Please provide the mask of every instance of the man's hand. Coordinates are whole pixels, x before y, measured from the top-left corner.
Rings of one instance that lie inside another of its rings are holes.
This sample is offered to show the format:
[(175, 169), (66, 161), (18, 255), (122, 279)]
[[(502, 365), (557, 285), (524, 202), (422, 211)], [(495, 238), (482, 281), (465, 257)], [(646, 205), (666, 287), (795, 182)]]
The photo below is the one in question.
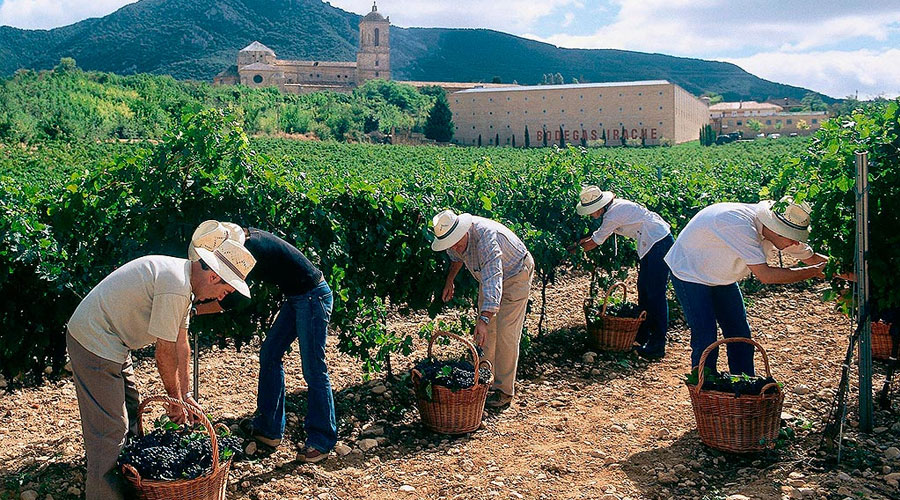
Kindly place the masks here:
[(820, 279), (825, 279), (824, 269), (825, 269), (826, 262), (822, 262), (820, 263), (810, 267), (812, 267), (818, 270), (817, 274), (813, 276), (813, 278)]
[(187, 420), (187, 415), (184, 409), (179, 405), (174, 403), (170, 403), (166, 405), (166, 412), (168, 417), (171, 421), (180, 425), (184, 424)]
[(566, 251), (570, 254), (574, 254), (579, 246), (580, 246), (580, 242), (577, 242), (567, 247)]
[(475, 344), (479, 347), (483, 347), (486, 341), (488, 333), (488, 325), (480, 320), (476, 320), (476, 323), (474, 333), (474, 340)]
[(453, 281), (447, 281), (443, 290), (442, 297), (443, 302), (449, 302), (453, 298), (455, 290), (455, 286)]

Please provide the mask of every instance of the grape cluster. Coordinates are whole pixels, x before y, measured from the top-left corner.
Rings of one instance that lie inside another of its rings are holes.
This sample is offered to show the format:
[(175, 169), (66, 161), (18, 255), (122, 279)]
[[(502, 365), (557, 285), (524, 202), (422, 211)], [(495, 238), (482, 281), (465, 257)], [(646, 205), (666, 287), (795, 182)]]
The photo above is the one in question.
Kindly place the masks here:
[(622, 318), (638, 318), (643, 310), (636, 304), (631, 302), (625, 302), (621, 303), (608, 305), (606, 315)]
[[(118, 458), (118, 467), (128, 464), (135, 468), (142, 478), (160, 480), (193, 479), (207, 474), (212, 466), (211, 443), (208, 434), (197, 432), (190, 433), (182, 429), (158, 429), (142, 437), (130, 439)], [(229, 435), (218, 438), (220, 464), (232, 457), (238, 458), (242, 449), (242, 440), (235, 436)]]
[[(732, 393), (737, 397), (744, 395), (760, 395), (763, 387), (771, 383), (776, 383), (775, 379), (771, 377), (763, 377), (755, 376), (751, 377), (743, 375), (738, 376), (734, 376), (725, 371), (718, 374), (706, 374), (704, 377), (704, 382), (702, 390)], [(772, 387), (766, 390), (766, 394), (774, 393), (776, 389)]]
[[(460, 389), (471, 388), (474, 384), (475, 369), (470, 361), (440, 361), (433, 359), (426, 359), (417, 364), (415, 368), (422, 374), (424, 380), (433, 384), (443, 386), (455, 391)], [(479, 383), (485, 384), (490, 380), (491, 374), (490, 370), (484, 366), (479, 369)]]

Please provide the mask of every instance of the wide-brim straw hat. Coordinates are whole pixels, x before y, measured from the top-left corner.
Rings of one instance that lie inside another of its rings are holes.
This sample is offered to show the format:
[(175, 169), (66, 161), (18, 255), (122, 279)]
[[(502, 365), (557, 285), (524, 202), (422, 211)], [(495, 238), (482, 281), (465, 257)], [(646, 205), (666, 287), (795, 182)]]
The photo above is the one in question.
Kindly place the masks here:
[(596, 186), (585, 186), (580, 193), (580, 200), (575, 209), (579, 215), (585, 216), (589, 215), (606, 206), (615, 198), (615, 194), (609, 191), (604, 191)]
[(811, 207), (805, 202), (798, 204), (794, 202), (792, 197), (786, 196), (780, 201), (786, 204), (781, 208), (775, 208), (776, 202), (772, 200), (766, 200), (759, 203), (757, 209), (757, 216), (762, 224), (767, 228), (781, 236), (804, 243), (808, 241), (810, 230), (810, 219)]
[(457, 216), (452, 210), (445, 210), (434, 216), (433, 221), (433, 230), (435, 237), (431, 247), (435, 251), (443, 251), (455, 245), (468, 231), (472, 224), (472, 215), (468, 213), (464, 213)]
[(215, 220), (207, 220), (200, 224), (195, 230), (191, 238), (188, 249), (188, 258), (192, 261), (196, 261), (200, 258), (195, 249), (199, 247), (210, 251), (214, 250), (223, 242), (228, 239), (235, 241), (242, 245), (245, 243), (245, 235), (242, 227), (233, 223), (223, 222), (219, 222)]
[(250, 290), (245, 280), (257, 261), (246, 248), (235, 241), (226, 239), (212, 251), (202, 247), (196, 247), (195, 251), (203, 262), (220, 277), (237, 291), (246, 297), (250, 298)]

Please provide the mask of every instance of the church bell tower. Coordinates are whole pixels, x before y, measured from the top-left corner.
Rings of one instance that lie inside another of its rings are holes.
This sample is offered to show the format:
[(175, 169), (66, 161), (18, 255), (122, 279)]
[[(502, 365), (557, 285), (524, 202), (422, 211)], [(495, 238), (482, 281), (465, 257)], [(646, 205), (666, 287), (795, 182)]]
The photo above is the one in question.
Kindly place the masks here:
[(357, 84), (360, 85), (371, 79), (391, 80), (390, 55), (390, 19), (382, 16), (377, 10), (377, 5), (373, 2), (372, 11), (360, 20), (359, 50), (357, 54)]

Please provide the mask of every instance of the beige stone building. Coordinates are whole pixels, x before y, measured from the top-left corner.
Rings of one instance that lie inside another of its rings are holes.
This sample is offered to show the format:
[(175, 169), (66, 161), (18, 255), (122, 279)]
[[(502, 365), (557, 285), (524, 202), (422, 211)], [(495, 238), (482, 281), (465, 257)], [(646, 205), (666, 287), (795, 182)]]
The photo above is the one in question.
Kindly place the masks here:
[[(709, 106), (709, 119), (715, 131), (720, 134), (725, 134), (735, 132), (741, 132), (745, 138), (751, 138), (760, 133), (768, 135), (774, 133), (785, 135), (794, 134), (803, 135), (812, 133), (819, 129), (822, 123), (830, 117), (825, 111), (817, 112), (808, 111), (800, 112), (785, 112), (782, 106), (768, 102), (761, 103), (754, 101), (744, 101), (740, 102), (723, 102)], [(752, 122), (759, 122), (759, 131), (752, 126)]]
[(484, 88), (469, 89), (453, 93), (448, 98), (455, 126), (454, 142), (467, 145), (525, 145), (525, 131), (527, 126), (530, 146), (559, 144), (561, 140), (574, 144), (591, 144), (604, 139), (607, 145), (621, 145), (630, 138), (646, 145), (656, 145), (662, 142), (680, 143), (698, 139), (700, 129), (710, 121), (707, 105), (680, 87), (665, 80), (648, 81)]

